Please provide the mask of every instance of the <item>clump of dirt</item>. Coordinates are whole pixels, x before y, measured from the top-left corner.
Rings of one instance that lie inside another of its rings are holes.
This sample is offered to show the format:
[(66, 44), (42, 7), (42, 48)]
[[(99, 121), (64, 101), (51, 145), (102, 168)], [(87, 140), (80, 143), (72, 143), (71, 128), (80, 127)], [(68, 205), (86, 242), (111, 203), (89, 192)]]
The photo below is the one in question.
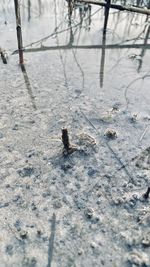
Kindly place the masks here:
[(117, 138), (117, 132), (113, 129), (107, 129), (104, 135), (109, 139), (113, 139)]

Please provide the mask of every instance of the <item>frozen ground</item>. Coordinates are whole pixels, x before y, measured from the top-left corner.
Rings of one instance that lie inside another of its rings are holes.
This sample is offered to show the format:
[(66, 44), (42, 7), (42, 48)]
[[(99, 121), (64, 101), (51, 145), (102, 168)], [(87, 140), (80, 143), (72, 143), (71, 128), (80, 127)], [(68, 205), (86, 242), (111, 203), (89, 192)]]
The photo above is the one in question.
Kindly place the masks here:
[[(10, 54), (7, 66), (0, 62), (0, 175), (1, 182), (0, 193), (0, 267), (85, 267), (108, 266), (119, 267), (150, 266), (150, 214), (149, 199), (145, 200), (143, 196), (150, 184), (150, 126), (150, 96), (149, 87), (150, 73), (149, 64), (150, 60), (149, 47), (149, 22), (146, 16), (114, 12), (110, 14), (107, 33), (106, 46), (102, 48), (103, 11), (93, 7), (90, 27), (87, 13), (81, 27), (78, 11), (72, 17), (72, 29), (68, 26), (67, 5), (62, 1), (51, 1), (50, 6), (46, 0), (39, 9), (37, 3), (31, 6), (31, 18), (27, 12), (26, 6), (22, 0), (22, 19), (24, 43), (28, 53), (24, 53), (26, 73), (23, 73), (18, 65), (18, 54), (11, 54), (16, 48), (15, 21), (12, 7), (4, 0), (1, 10), (0, 26), (1, 41), (0, 46)], [(61, 140), (61, 130), (64, 126), (68, 128), (71, 144), (77, 144), (77, 151), (67, 156), (63, 155), (63, 146)], [(118, 135), (114, 138), (107, 137), (108, 129), (113, 130)], [(63, 50), (56, 47), (64, 45)], [(52, 33), (51, 37), (43, 39)], [(79, 44), (82, 48), (76, 48)], [(95, 44), (100, 47), (94, 48)], [(69, 47), (74, 44), (74, 48)]]

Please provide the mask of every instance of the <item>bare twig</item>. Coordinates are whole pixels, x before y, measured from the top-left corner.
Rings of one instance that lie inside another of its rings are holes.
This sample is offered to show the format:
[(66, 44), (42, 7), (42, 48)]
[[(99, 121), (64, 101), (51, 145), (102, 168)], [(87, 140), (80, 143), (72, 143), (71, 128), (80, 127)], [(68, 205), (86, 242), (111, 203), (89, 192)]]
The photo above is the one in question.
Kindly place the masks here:
[(68, 130), (65, 128), (63, 128), (62, 131), (62, 140), (64, 147), (64, 148), (68, 153), (70, 146), (68, 133)]
[[(149, 9), (141, 8), (133, 6), (127, 6), (116, 4), (110, 4), (110, 8), (117, 9), (121, 11), (127, 11), (139, 13), (147, 15), (150, 15), (150, 11)], [(101, 6), (106, 7), (107, 3), (105, 1), (93, 0), (77, 0), (77, 2), (86, 3), (93, 4)]]
[(68, 155), (73, 153), (73, 152), (77, 151), (77, 146), (75, 145), (71, 145), (69, 141), (68, 130), (65, 128), (63, 128), (62, 131), (62, 140), (64, 147), (64, 152), (63, 150), (64, 155), (68, 156)]
[[(51, 50), (61, 50), (78, 49), (97, 49), (102, 49), (104, 47), (101, 43), (101, 45), (73, 45), (71, 46), (67, 44), (67, 45), (48, 46), (44, 46), (36, 48), (30, 48), (24, 49), (24, 52), (28, 53), (33, 52), (39, 52)], [(144, 44), (127, 44), (123, 45), (117, 44), (107, 44), (109, 45), (105, 45), (105, 49), (136, 49), (143, 48), (144, 46)], [(150, 44), (147, 44), (145, 48), (145, 49), (149, 50), (150, 48)], [(12, 53), (13, 54), (17, 54), (18, 52), (18, 50), (17, 50)]]

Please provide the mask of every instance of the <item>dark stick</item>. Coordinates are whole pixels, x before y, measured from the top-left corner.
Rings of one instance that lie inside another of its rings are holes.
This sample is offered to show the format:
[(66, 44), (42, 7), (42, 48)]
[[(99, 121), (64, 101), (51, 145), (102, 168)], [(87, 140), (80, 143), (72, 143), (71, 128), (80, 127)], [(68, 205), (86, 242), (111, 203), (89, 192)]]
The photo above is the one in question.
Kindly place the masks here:
[(14, 0), (15, 9), (16, 21), (17, 38), (18, 43), (19, 57), (19, 61), (20, 65), (24, 63), (23, 56), (23, 44), (22, 37), (21, 22), (21, 18), (19, 5), (18, 0)]
[(150, 192), (150, 188), (149, 186), (146, 192), (143, 196), (146, 200), (147, 198), (148, 200)]
[(107, 25), (108, 21), (109, 13), (111, 2), (111, 0), (107, 0), (105, 8), (105, 17), (104, 22), (103, 35), (107, 34), (106, 33)]
[(4, 50), (3, 52), (0, 47), (0, 52), (1, 58), (4, 64), (7, 64), (7, 56)]
[(62, 131), (62, 140), (64, 147), (66, 151), (69, 151), (70, 145), (69, 141), (68, 130), (65, 128), (63, 128)]
[(102, 46), (101, 55), (100, 70), (100, 88), (104, 87), (103, 86), (104, 78), (104, 74), (105, 60), (105, 52), (106, 38), (106, 34), (103, 32)]
[(72, 0), (68, 0), (68, 9), (69, 21), (71, 21), (72, 12), (73, 6)]
[[(148, 9), (142, 8), (131, 6), (126, 6), (118, 4), (110, 4), (110, 8), (117, 9), (121, 11), (124, 11), (135, 12), (147, 15), (150, 15), (150, 10)], [(84, 3), (93, 4), (105, 7), (108, 4), (104, 1), (96, 0), (80, 0), (80, 1), (78, 0), (78, 2)]]
[(105, 14), (104, 25), (103, 29), (102, 44), (101, 58), (100, 69), (100, 88), (104, 87), (103, 86), (104, 78), (104, 74), (105, 58), (105, 54), (106, 38), (106, 33), (108, 20), (110, 7), (111, 1), (112, 0), (107, 0), (107, 2), (105, 8)]
[[(97, 45), (74, 45), (70, 46), (70, 41), (69, 44), (65, 45), (53, 46), (44, 46), (36, 48), (28, 48), (24, 49), (24, 52), (27, 53), (41, 52), (55, 50), (62, 50), (79, 49), (97, 49), (101, 49), (103, 48), (103, 44)], [(119, 44), (106, 44), (105, 47), (105, 49), (109, 50), (110, 49), (136, 49), (145, 48), (145, 50), (150, 50), (150, 44), (147, 44), (145, 47), (144, 44), (123, 44), (125, 45)], [(18, 53), (18, 50), (16, 50), (11, 54), (13, 55)]]

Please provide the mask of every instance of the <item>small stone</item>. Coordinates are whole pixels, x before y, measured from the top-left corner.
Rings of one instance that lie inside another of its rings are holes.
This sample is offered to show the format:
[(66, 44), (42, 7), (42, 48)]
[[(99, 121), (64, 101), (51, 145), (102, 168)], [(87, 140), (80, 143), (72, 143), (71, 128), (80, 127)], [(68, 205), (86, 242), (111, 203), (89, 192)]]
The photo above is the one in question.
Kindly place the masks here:
[(13, 130), (18, 130), (18, 124), (15, 124), (12, 129)]
[(20, 220), (16, 220), (16, 222), (14, 224), (15, 228), (16, 226), (17, 231), (21, 231), (21, 226), (22, 224)]
[(33, 150), (29, 150), (27, 154), (25, 155), (29, 158), (32, 158), (30, 157), (35, 156), (35, 151)]
[(137, 113), (134, 113), (132, 114), (130, 119), (132, 123), (135, 123), (137, 121), (138, 115)]
[(90, 245), (90, 246), (92, 249), (96, 248), (96, 243), (95, 242), (91, 242)]
[(142, 166), (141, 162), (138, 162), (138, 160), (135, 164), (136, 167), (141, 168)]
[(84, 213), (87, 219), (91, 219), (93, 217), (94, 211), (92, 208), (87, 208)]
[(98, 205), (102, 204), (101, 203), (101, 199), (98, 199), (96, 203)]
[(124, 183), (123, 181), (122, 187), (126, 188), (128, 186), (128, 182), (126, 180)]
[(31, 208), (33, 211), (37, 209), (36, 204), (33, 202), (32, 201)]
[(142, 240), (142, 245), (145, 247), (150, 247), (150, 238), (149, 233), (146, 238), (145, 236)]
[(21, 230), (20, 233), (20, 237), (23, 239), (27, 239), (27, 235), (28, 235), (27, 231), (23, 230)]
[(37, 235), (39, 238), (42, 234), (42, 232), (39, 228), (37, 231)]
[(81, 248), (78, 252), (78, 254), (79, 256), (83, 254), (83, 250)]

